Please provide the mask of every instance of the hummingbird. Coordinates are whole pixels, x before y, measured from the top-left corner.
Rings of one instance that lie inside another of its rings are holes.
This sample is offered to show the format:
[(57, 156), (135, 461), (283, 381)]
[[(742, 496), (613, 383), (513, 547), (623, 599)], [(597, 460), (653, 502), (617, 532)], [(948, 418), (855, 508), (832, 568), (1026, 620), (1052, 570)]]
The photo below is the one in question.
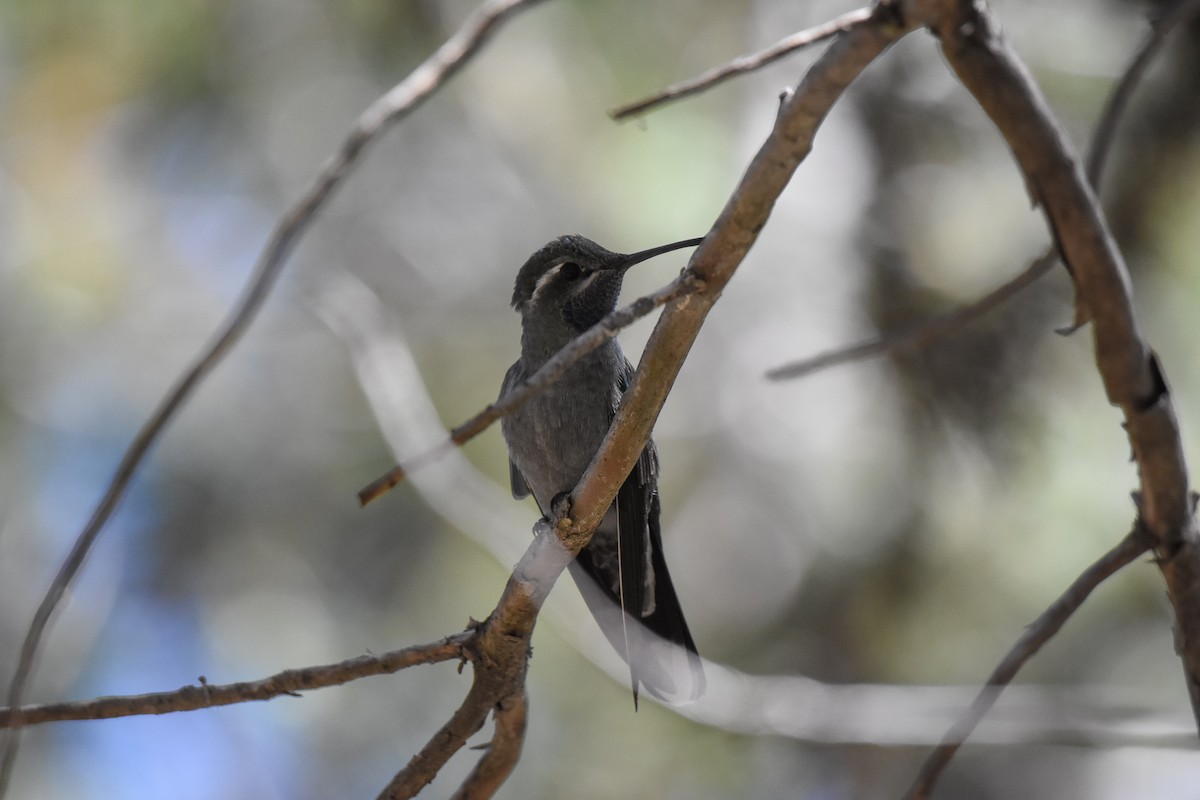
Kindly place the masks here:
[[(704, 672), (666, 565), (661, 538), (657, 450), (650, 439), (586, 547), (568, 569), (606, 638), (628, 664), (636, 709), (640, 685), (664, 702), (683, 703), (697, 699), (704, 690)], [(544, 516), (550, 514), (556, 497), (572, 491), (601, 445), (635, 371), (613, 337), (574, 364), (560, 379), (502, 420), (502, 432), (508, 449), (513, 497), (519, 500), (532, 494)], [(703, 239), (686, 240), (630, 254), (615, 253), (580, 235), (557, 237), (530, 256), (517, 275), (511, 303), (522, 319), (521, 354), (505, 375), (500, 396), (522, 383), (563, 347), (615, 309), (627, 268), (665, 252), (698, 245)]]

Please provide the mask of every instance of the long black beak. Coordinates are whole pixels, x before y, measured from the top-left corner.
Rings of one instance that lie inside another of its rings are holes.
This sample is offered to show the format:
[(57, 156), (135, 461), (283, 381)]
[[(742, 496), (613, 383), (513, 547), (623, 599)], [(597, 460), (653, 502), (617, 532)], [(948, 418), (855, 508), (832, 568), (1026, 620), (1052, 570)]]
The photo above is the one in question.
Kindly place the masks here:
[(703, 241), (703, 237), (676, 242), (626, 255), (606, 268), (624, 271), (634, 265), (664, 253), (680, 249), (697, 246)]

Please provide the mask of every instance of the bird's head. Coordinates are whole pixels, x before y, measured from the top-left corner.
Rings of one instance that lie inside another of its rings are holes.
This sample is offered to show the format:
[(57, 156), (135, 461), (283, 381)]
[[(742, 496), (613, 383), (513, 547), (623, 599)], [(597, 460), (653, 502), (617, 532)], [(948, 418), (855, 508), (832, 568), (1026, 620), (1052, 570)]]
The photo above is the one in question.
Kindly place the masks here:
[(686, 240), (631, 254), (615, 253), (580, 235), (559, 236), (535, 252), (521, 268), (515, 283), (512, 304), (525, 320), (540, 319), (557, 324), (561, 321), (577, 332), (587, 330), (615, 308), (625, 272), (631, 266), (665, 252), (698, 245), (703, 239)]

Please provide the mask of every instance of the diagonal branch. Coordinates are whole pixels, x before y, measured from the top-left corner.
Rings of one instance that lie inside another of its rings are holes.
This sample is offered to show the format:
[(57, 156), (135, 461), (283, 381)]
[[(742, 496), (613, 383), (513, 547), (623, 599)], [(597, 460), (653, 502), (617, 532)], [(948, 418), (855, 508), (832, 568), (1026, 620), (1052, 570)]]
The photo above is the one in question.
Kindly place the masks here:
[(642, 114), (657, 107), (701, 92), (733, 77), (759, 69), (793, 52), (825, 40), (871, 20), (873, 11), (868, 8), (854, 10), (827, 22), (793, 34), (757, 53), (741, 56), (722, 66), (711, 69), (696, 77), (670, 86), (653, 95), (610, 111), (610, 117), (617, 121)]
[[(935, 746), (974, 698), (979, 688), (948, 686), (829, 685), (798, 675), (751, 675), (720, 663), (704, 660), (708, 696), (721, 702), (702, 702), (672, 709), (695, 723), (735, 733), (790, 737), (804, 742)], [(988, 724), (972, 732), (973, 744), (1178, 747), (1191, 747), (1186, 722), (1158, 717), (1144, 698), (1125, 688), (1110, 686), (1056, 688), (1028, 686), (1007, 689), (1000, 704), (989, 712)], [(417, 442), (441, 424), (402, 331), (371, 291), (346, 275), (320, 292), (317, 312), (348, 343), (362, 386), (394, 451), (418, 450)], [(513, 564), (529, 542), (519, 530), (521, 512), (504, 491), (457, 453), (438, 469), (410, 476), (414, 488), (431, 509), (494, 557), (498, 564)], [(625, 666), (607, 658), (611, 647), (597, 629), (577, 626), (583, 599), (562, 597), (549, 610), (560, 634), (597, 668), (623, 684), (627, 677)]]
[[(443, 765), (482, 727), (489, 711), (512, 702), (520, 695), (520, 729), (523, 734), (524, 688), (532, 634), (541, 607), (557, 579), (576, 554), (563, 545), (548, 522), (543, 520), (538, 523), (534, 540), (516, 566), (494, 611), (480, 627), (473, 647), (474, 681), (464, 701), (451, 718), (389, 783), (379, 796), (380, 800), (396, 800), (413, 797), (432, 781)], [(519, 724), (512, 707), (499, 716), (494, 744), (499, 742), (500, 751), (492, 759), (486, 756), (462, 788), (474, 797), (490, 796), (479, 793), (485, 784), (497, 789), (512, 767), (507, 761), (519, 754), (520, 742), (510, 738)]]
[(967, 89), (973, 94), (1007, 141), (1072, 273), (1077, 292), (1077, 320), (1091, 320), (1096, 363), (1110, 403), (1121, 408), (1139, 472), (1141, 517), (1150, 535), (1175, 613), (1177, 644), (1194, 715), (1200, 726), (1200, 534), (1197, 530), (1179, 427), (1163, 371), (1142, 335), (1133, 309), (1129, 275), (1082, 168), (1035, 82), (1004, 39), (996, 22), (979, 3), (928, 0), (911, 4), (910, 12), (940, 35), (945, 56)]
[(699, 289), (701, 285), (694, 274), (685, 272), (666, 286), (620, 309), (613, 311), (558, 352), (524, 382), (451, 431), (447, 439), (403, 464), (399, 464), (361, 490), (358, 495), (361, 504), (365, 506), (402, 482), (408, 474), (434, 461), (483, 432), (493, 423), (521, 406), (530, 398), (555, 382), (574, 364), (625, 328), (662, 305)]
[(1158, 16), (1152, 20), (1149, 32), (1122, 75), (1109, 97), (1096, 129), (1087, 161), (1087, 174), (1092, 186), (1098, 187), (1119, 119), (1123, 113), (1134, 90), (1140, 82), (1153, 57), (1158, 54), (1172, 30), (1180, 24), (1186, 22), (1200, 12), (1200, 0), (1176, 0), (1169, 8), (1159, 10)]
[[(1051, 247), (1022, 273), (978, 300), (948, 314), (899, 332), (881, 335), (866, 341), (841, 347), (772, 369), (766, 376), (773, 380), (797, 379), (837, 365), (870, 358), (899, 350), (923, 348), (951, 335), (1004, 303), (1051, 271), (1058, 258), (1057, 250)], [(1149, 33), (1111, 92), (1096, 127), (1086, 160), (1088, 181), (1098, 191), (1117, 125), (1133, 93), (1153, 58), (1161, 49), (1171, 31), (1200, 11), (1200, 0), (1176, 0), (1175, 4), (1153, 21)]]
[(1149, 548), (1149, 541), (1139, 521), (1126, 537), (1078, 576), (1071, 586), (1029, 626), (988, 678), (984, 688), (966, 712), (949, 730), (941, 743), (928, 757), (907, 796), (911, 800), (923, 800), (929, 796), (938, 777), (958, 749), (995, 703), (1004, 687), (1010, 683), (1024, 664), (1037, 653), (1041, 646), (1051, 639), (1098, 585), (1125, 566), (1131, 563)]
[(1051, 248), (1033, 261), (1024, 271), (979, 299), (952, 312), (895, 333), (884, 334), (869, 340), (835, 349), (770, 370), (766, 374), (771, 380), (785, 380), (802, 378), (827, 368), (900, 350), (924, 348), (955, 333), (1003, 304), (1050, 272), (1058, 261), (1058, 253)]
[(838, 36), (807, 73), (796, 90), (781, 107), (772, 130), (747, 169), (708, 236), (695, 252), (687, 269), (703, 281), (703, 289), (668, 304), (653, 331), (609, 433), (572, 496), (571, 515), (559, 525), (559, 533), (571, 542), (574, 529), (591, 530), (612, 501), (620, 481), (628, 474), (646, 442), (663, 403), (706, 316), (763, 228), (776, 200), (811, 149), (818, 128), (831, 107), (860, 72), (909, 29), (898, 19), (892, 2), (880, 2), (872, 10), (870, 19)]
[[(7, 706), (14, 707), (22, 703), (42, 638), (56, 608), (83, 565), (86, 556), (119, 503), (142, 461), (186, 400), (235, 345), (256, 316), (298, 242), (361, 156), (362, 152), (380, 133), (427, 99), (481, 47), (502, 21), (539, 0), (487, 0), (463, 23), (462, 27), (406, 78), (365, 110), (337, 153), (326, 164), (308, 191), (284, 214), (268, 242), (241, 298), (212, 340), (183, 373), (133, 439), (104, 494), (57, 573), (30, 622), (7, 693)], [(0, 766), (0, 798), (5, 794), (17, 752), (18, 730), (13, 728), (7, 736)]]
[(480, 800), (491, 797), (511, 773), (520, 757), (526, 727), (528, 700), (523, 691), (509, 697), (497, 704), (493, 713), (495, 732), (492, 740), (485, 748), (485, 753), (457, 792), (453, 795), (452, 800)]
[(465, 745), (468, 739), (482, 728), (488, 712), (496, 702), (481, 674), (477, 671), (471, 688), (463, 702), (447, 722), (392, 780), (378, 796), (378, 800), (402, 800), (414, 797), (431, 782), (450, 757)]
[[(385, 789), (384, 796), (406, 796), (426, 785), (447, 758), (481, 725), (487, 712), (523, 686), (529, 640), (540, 606), (560, 573), (584, 545), (646, 441), (655, 418), (705, 315), (765, 224), (775, 201), (810, 148), (816, 131), (832, 105), (863, 68), (905, 32), (884, 3), (870, 22), (835, 42), (813, 68), (776, 119), (776, 125), (693, 262), (686, 283), (702, 290), (680, 295), (666, 308), (611, 432), (573, 496), (573, 508), (557, 507), (553, 525), (544, 525), (510, 579), (499, 604), (479, 631), (478, 648), (485, 655), (468, 698), (452, 720)], [(150, 434), (130, 460), (129, 473), (114, 483), (114, 499), (120, 496), (142, 455), (192, 389), (234, 343), (262, 303), (283, 262), (317, 208), (321, 206), (375, 132), (399, 113), (387, 113), (404, 83), (367, 111), (339, 156), (325, 168), (315, 190), (286, 217), (265, 255), (244, 300), (216, 341), (168, 397), (166, 409), (148, 423)], [(528, 3), (511, 0), (486, 4), (484, 11), (464, 28), (466, 43), (476, 47), (500, 15)], [(417, 79), (431, 77), (418, 69), (407, 109), (437, 86)], [(112, 509), (107, 509), (79, 549), (79, 562)], [(15, 755), (15, 736), (9, 735), (8, 766)], [(58, 589), (59, 597), (78, 568), (76, 564)], [(27, 669), (16, 684), (15, 697), (22, 693)], [(29, 663), (41, 628), (32, 635)], [(496, 762), (480, 766), (495, 776)], [(456, 61), (433, 73), (443, 77)], [(47, 618), (56, 601), (48, 602)], [(455, 57), (462, 60), (470, 46)]]
[(709, 234), (694, 255), (688, 269), (700, 282), (700, 288), (667, 304), (644, 351), (636, 373), (607, 436), (568, 502), (556, 504), (551, 519), (539, 523), (535, 540), (513, 572), (498, 606), (482, 627), (475, 681), (466, 701), (452, 719), (393, 780), (380, 797), (409, 797), (429, 782), (444, 763), (482, 724), (487, 710), (514, 694), (523, 684), (529, 641), (541, 606), (557, 578), (587, 542), (643, 448), (667, 394), (706, 315), (765, 224), (775, 201), (809, 151), (818, 127), (836, 100), (864, 68), (906, 31), (893, 17), (890, 4), (879, 5), (871, 21), (839, 37), (814, 65), (776, 119), (775, 125)]

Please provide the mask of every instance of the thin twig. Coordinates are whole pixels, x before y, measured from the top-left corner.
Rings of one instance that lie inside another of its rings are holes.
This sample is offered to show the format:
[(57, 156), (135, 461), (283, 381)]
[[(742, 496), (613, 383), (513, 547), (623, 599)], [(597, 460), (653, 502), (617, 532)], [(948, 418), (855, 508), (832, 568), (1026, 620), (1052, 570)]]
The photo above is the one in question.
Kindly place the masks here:
[[(488, 0), (440, 47), (412, 73), (365, 110), (335, 156), (325, 166), (309, 190), (283, 216), (271, 236), (238, 303), (210, 343), (180, 377), (131, 442), (101, 500), (61, 566), (31, 620), (7, 694), (8, 707), (21, 705), (39, 647), (52, 615), (84, 563), (87, 554), (124, 495), (134, 475), (150, 448), (206, 375), (225, 357), (255, 318), (297, 242), (352, 169), (365, 148), (377, 136), (432, 94), (472, 56), (507, 16), (539, 0)], [(18, 749), (19, 730), (13, 727), (7, 735), (0, 767), (0, 799), (5, 795)]]
[(451, 431), (447, 439), (402, 464), (397, 465), (357, 493), (360, 503), (365, 506), (402, 482), (408, 474), (437, 460), (482, 432), (493, 423), (520, 407), (530, 398), (558, 380), (573, 364), (630, 325), (662, 305), (699, 289), (702, 285), (692, 273), (685, 272), (668, 285), (609, 314), (558, 352), (524, 382)]
[[(1057, 628), (1100, 580), (1148, 548), (1154, 548), (1176, 616), (1176, 643), (1194, 716), (1200, 725), (1200, 569), (1200, 547), (1180, 433), (1165, 377), (1139, 330), (1132, 304), (1129, 276), (1088, 182), (1061, 128), (1029, 74), (1004, 39), (995, 21), (981, 5), (917, 3), (910, 10), (940, 38), (948, 62), (1006, 139), (1071, 271), (1077, 290), (1077, 322), (1091, 321), (1097, 366), (1111, 404), (1121, 407), (1139, 473), (1139, 522), (1133, 533), (1073, 585), (1000, 665), (970, 711), (927, 760), (908, 797), (926, 798), (943, 768), (992, 702), (997, 691)], [(1101, 164), (1108, 147), (1101, 134), (1096, 164)], [(1113, 120), (1125, 101), (1110, 102)], [(1129, 69), (1145, 68), (1139, 58)]]
[(923, 800), (928, 797), (942, 770), (996, 701), (1004, 687), (1010, 683), (1024, 664), (1037, 653), (1041, 646), (1051, 639), (1098, 585), (1148, 550), (1150, 542), (1139, 522), (1124, 539), (1084, 571), (1059, 598), (1044, 611), (1026, 630), (995, 669), (971, 706), (947, 733), (942, 742), (925, 761), (916, 780), (906, 796), (910, 800)]
[(1200, 0), (1178, 0), (1166, 10), (1159, 9), (1158, 15), (1153, 18), (1146, 37), (1110, 94), (1104, 110), (1096, 127), (1087, 164), (1088, 179), (1094, 187), (1098, 187), (1118, 122), (1150, 62), (1159, 51), (1174, 28), (1200, 12)]
[[(1058, 259), (1058, 251), (1052, 246), (1019, 275), (978, 300), (946, 315), (895, 333), (887, 333), (865, 341), (841, 347), (772, 369), (765, 374), (772, 380), (798, 379), (834, 366), (870, 358), (905, 349), (921, 349), (949, 336), (998, 307), (1051, 271)], [(1086, 161), (1088, 180), (1095, 189), (1099, 188), (1116, 127), (1133, 93), (1154, 55), (1158, 53), (1170, 32), (1178, 25), (1200, 10), (1200, 0), (1178, 0), (1175, 4), (1152, 23), (1150, 32), (1115, 86), (1098, 121)]]
[(862, 8), (848, 13), (820, 25), (793, 34), (754, 54), (740, 56), (722, 66), (711, 69), (696, 77), (670, 86), (646, 98), (610, 111), (610, 118), (619, 121), (640, 114), (664, 104), (701, 92), (730, 78), (759, 69), (791, 53), (849, 30), (870, 20), (873, 12), (871, 8)]
[(1194, 715), (1200, 727), (1200, 591), (1200, 544), (1182, 439), (1166, 376), (1141, 331), (1132, 298), (1130, 276), (1076, 155), (1040, 90), (1005, 38), (987, 8), (979, 4), (954, 4), (950, 14), (940, 3), (930, 9), (915, 3), (916, 17), (924, 11), (935, 16), (920, 21), (937, 32), (947, 61), (999, 130), (1016, 159), (1070, 268), (1083, 318), (1091, 321), (1095, 360), (1109, 402), (1120, 408), (1138, 470), (1141, 517), (1151, 536), (1175, 615), (1177, 648)]
[[(811, 148), (816, 133), (828, 112), (862, 70), (911, 29), (888, 0), (882, 0), (873, 7), (870, 20), (839, 35), (814, 63), (776, 118), (775, 125), (747, 169), (710, 232), (692, 258), (688, 268), (705, 281), (705, 288), (668, 306), (657, 322), (607, 437), (572, 496), (572, 524), (594, 526), (611, 503), (617, 486), (608, 493), (607, 481), (592, 480), (597, 476), (627, 475), (642, 450), (685, 357), (709, 311), (765, 226), (776, 201)], [(570, 524), (559, 531), (568, 535)]]
[(247, 702), (269, 700), (278, 696), (343, 684), (365, 677), (393, 673), (412, 666), (469, 658), (468, 645), (475, 635), (474, 631), (466, 631), (429, 644), (412, 646), (378, 655), (362, 656), (333, 664), (286, 670), (260, 680), (212, 686), (202, 679), (199, 685), (189, 685), (173, 691), (138, 695), (101, 697), (85, 701), (45, 704), (0, 709), (0, 727), (12, 727), (71, 720), (93, 720), (142, 715), (158, 715)]
[(869, 340), (828, 351), (806, 359), (772, 369), (765, 374), (772, 380), (797, 379), (834, 366), (905, 349), (918, 349), (926, 347), (949, 336), (998, 307), (1051, 271), (1058, 261), (1058, 253), (1053, 249), (1049, 249), (1036, 259), (1021, 273), (983, 297), (948, 314), (898, 332), (885, 334)]

